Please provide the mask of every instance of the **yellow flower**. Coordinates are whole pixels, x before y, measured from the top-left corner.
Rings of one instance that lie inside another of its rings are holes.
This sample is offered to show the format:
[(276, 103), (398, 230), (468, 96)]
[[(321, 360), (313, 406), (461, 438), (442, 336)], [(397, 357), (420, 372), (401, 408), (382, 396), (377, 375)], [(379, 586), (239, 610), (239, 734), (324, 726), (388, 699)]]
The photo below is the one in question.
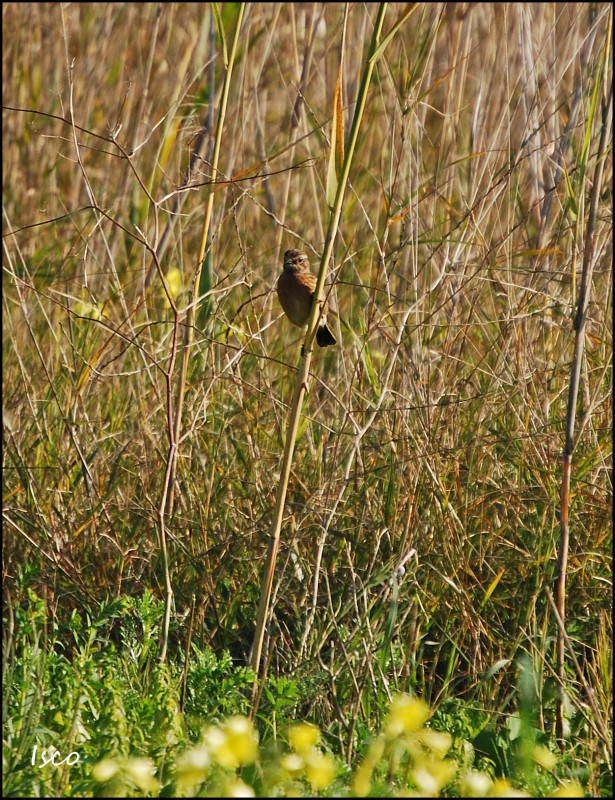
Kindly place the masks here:
[(533, 757), (537, 764), (538, 764), (544, 769), (551, 772), (557, 764), (557, 757), (547, 747), (541, 746), (536, 746), (533, 751)]
[(225, 721), (221, 727), (212, 726), (205, 730), (203, 740), (214, 760), (220, 765), (230, 769), (235, 769), (240, 766), (252, 763), (256, 759), (258, 742), (256, 733), (250, 720), (244, 717), (231, 717)]
[(365, 796), (369, 793), (371, 786), (371, 777), (375, 767), (383, 756), (385, 745), (385, 740), (383, 736), (379, 735), (370, 744), (366, 757), (355, 773), (353, 780), (353, 791), (356, 796)]
[(186, 751), (179, 756), (176, 766), (177, 774), (177, 782), (182, 791), (198, 785), (205, 779), (211, 761), (208, 749), (204, 744), (198, 746)]
[(254, 798), (255, 796), (253, 789), (249, 786), (239, 779), (234, 779), (223, 786), (223, 792), (221, 796), (231, 798)]
[(288, 736), (290, 745), (296, 752), (301, 753), (309, 750), (317, 744), (320, 738), (320, 732), (317, 727), (308, 723), (302, 722), (289, 727)]
[(288, 773), (292, 775), (296, 775), (304, 769), (305, 764), (304, 759), (299, 755), (294, 753), (290, 753), (283, 756), (280, 760), (280, 767)]
[(443, 759), (448, 752), (452, 744), (452, 735), (436, 731), (428, 728), (425, 728), (416, 735), (420, 742), (438, 758)]
[(183, 287), (183, 280), (181, 271), (176, 267), (172, 267), (167, 273), (165, 277), (168, 291), (168, 297), (163, 287), (160, 287), (160, 292), (163, 302), (166, 307), (170, 307), (169, 296), (172, 300), (176, 300)]
[(427, 796), (438, 796), (442, 788), (451, 781), (457, 771), (457, 767), (456, 763), (450, 760), (428, 759), (423, 759), (412, 771), (412, 776), (419, 790)]
[(77, 317), (85, 317), (97, 320), (101, 319), (103, 315), (102, 314), (100, 304), (80, 300), (73, 304), (72, 310)]
[(581, 798), (585, 796), (585, 793), (582, 787), (576, 782), (567, 782), (549, 795), (550, 797), (567, 798)]
[(314, 748), (305, 755), (305, 760), (306, 764), (305, 773), (308, 780), (315, 789), (326, 789), (331, 783), (335, 775), (335, 762), (330, 756)]
[(258, 739), (257, 734), (250, 720), (244, 717), (237, 716), (229, 719), (224, 723), (223, 727), (228, 736), (229, 745), (233, 750), (236, 756), (239, 765), (246, 765), (251, 763), (256, 759), (258, 746)]
[(109, 759), (104, 759), (94, 765), (91, 773), (94, 780), (98, 782), (106, 782), (112, 779), (119, 771), (119, 766), (116, 761)]
[(494, 782), (491, 793), (491, 796), (496, 797), (504, 797), (508, 798), (523, 797), (528, 797), (528, 794), (520, 790), (514, 789), (508, 780), (504, 779), (498, 779)]
[(407, 733), (417, 731), (421, 728), (430, 716), (430, 710), (426, 703), (419, 699), (411, 697), (407, 694), (399, 694), (392, 701), (386, 728), (386, 732), (389, 737), (396, 737), (403, 733)]
[(128, 758), (124, 765), (124, 771), (127, 777), (140, 789), (144, 792), (154, 792), (158, 787), (158, 783), (154, 777), (155, 768), (153, 762), (148, 758)]
[(352, 788), (353, 794), (360, 797), (364, 797), (369, 794), (371, 787), (371, 778), (373, 770), (373, 766), (366, 760), (359, 766), (354, 775), (352, 782)]
[(491, 778), (485, 773), (475, 770), (469, 770), (463, 777), (460, 782), (460, 792), (463, 797), (485, 797), (489, 792), (493, 784)]

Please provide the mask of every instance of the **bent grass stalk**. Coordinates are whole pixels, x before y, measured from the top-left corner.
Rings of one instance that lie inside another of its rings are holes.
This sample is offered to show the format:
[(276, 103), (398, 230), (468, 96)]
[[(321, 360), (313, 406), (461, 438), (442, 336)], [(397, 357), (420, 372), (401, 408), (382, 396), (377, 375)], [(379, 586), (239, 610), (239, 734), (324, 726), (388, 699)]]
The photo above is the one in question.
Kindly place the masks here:
[[(326, 269), (331, 256), (341, 214), (343, 200), (374, 67), (394, 35), (415, 7), (413, 6), (400, 18), (384, 39), (380, 40), (387, 4), (382, 2), (379, 6), (369, 50), (362, 77), (348, 142), (348, 147), (339, 178), (334, 204), (330, 211), (328, 228), (314, 295), (314, 300), (295, 380), (295, 388), (289, 418), (281, 473), (277, 491), (275, 508), (270, 533), (269, 548), (262, 579), (260, 600), (254, 639), (251, 652), (251, 665), (256, 675), (253, 693), (252, 715), (256, 714), (259, 699), (266, 677), (266, 665), (259, 676), (261, 656), (266, 626), (270, 610), (270, 601), (285, 503), (296, 438), (305, 394), (308, 384), (314, 337), (322, 303)], [(329, 158), (335, 159), (336, 153), (333, 147)]]

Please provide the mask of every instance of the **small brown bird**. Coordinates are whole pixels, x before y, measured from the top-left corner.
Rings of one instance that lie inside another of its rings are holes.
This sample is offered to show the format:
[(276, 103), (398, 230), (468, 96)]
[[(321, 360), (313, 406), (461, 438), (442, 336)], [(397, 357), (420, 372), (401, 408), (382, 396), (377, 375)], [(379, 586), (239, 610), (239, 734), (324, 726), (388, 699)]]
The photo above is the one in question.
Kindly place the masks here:
[[(299, 327), (303, 327), (307, 324), (313, 301), (317, 280), (310, 270), (308, 256), (303, 252), (296, 249), (290, 249), (285, 252), (284, 257), (283, 271), (277, 282), (277, 292), (280, 303), (290, 322)], [(335, 345), (337, 341), (327, 325), (327, 318), (328, 306), (325, 302), (322, 311), (322, 315), (319, 321), (316, 336), (316, 341), (320, 347)]]

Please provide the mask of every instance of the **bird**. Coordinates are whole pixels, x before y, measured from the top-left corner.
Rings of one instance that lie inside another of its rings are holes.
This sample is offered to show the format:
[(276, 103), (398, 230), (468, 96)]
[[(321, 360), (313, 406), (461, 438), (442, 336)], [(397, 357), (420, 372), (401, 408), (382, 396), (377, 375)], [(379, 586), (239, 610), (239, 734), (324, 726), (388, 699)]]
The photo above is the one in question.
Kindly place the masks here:
[[(281, 305), (290, 322), (296, 326), (303, 327), (307, 324), (311, 311), (317, 280), (310, 270), (309, 260), (307, 254), (297, 249), (289, 249), (284, 253), (283, 266), (283, 271), (277, 282), (277, 294)], [(324, 303), (315, 339), (320, 347), (325, 347), (337, 344), (337, 341), (327, 324), (328, 303)]]

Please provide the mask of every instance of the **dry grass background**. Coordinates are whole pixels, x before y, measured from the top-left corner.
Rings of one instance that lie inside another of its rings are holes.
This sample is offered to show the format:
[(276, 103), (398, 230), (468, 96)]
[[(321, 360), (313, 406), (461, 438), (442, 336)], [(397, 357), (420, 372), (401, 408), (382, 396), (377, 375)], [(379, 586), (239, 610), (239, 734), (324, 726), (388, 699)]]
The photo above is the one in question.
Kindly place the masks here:
[[(612, 79), (608, 4), (419, 4), (376, 66), (329, 277), (341, 346), (317, 353), (292, 474), (268, 655), (274, 676), (299, 671), (313, 682), (306, 702), (323, 724), (337, 718), (348, 730), (370, 714), (369, 692), (414, 686), (433, 704), (460, 693), (491, 710), (507, 711), (516, 654), (527, 651), (544, 687), (553, 683), (555, 621), (545, 595), (556, 575), (561, 457), (587, 194), (600, 130), (590, 106), (595, 89), (599, 104)], [(25, 576), (45, 589), (51, 611), (61, 614), (102, 596), (164, 591), (158, 537), (158, 512), (168, 454), (169, 406), (178, 378), (174, 321), (182, 331), (210, 184), (207, 149), (197, 160), (189, 189), (180, 190), (203, 123), (209, 115), (210, 4), (10, 4), (3, 4), (4, 412), (4, 577), (11, 602), (19, 602)], [(184, 647), (193, 601), (192, 637), (247, 661), (300, 336), (283, 318), (273, 290), (285, 248), (303, 247), (318, 261), (327, 224), (325, 177), (343, 20), (341, 4), (257, 4), (247, 5), (230, 93), (214, 201), (211, 295), (194, 328), (176, 481), (176, 505), (167, 523), (171, 577), (179, 619), (173, 621), (174, 647)], [(611, 717), (611, 457), (612, 155), (610, 147), (599, 216), (573, 475), (569, 593), (570, 635), (608, 723)], [(357, 4), (349, 8), (344, 54), (343, 98), (348, 129), (376, 6)], [(171, 234), (160, 260), (179, 310), (175, 318), (155, 269), (145, 296), (142, 282), (167, 225)], [(214, 63), (216, 104), (224, 75), (218, 37)], [(221, 17), (231, 40), (236, 6), (224, 3)], [(569, 689), (582, 709), (584, 690), (572, 672)], [(385, 33), (406, 7), (390, 4)], [(404, 559), (407, 573), (391, 588), (390, 578)]]

